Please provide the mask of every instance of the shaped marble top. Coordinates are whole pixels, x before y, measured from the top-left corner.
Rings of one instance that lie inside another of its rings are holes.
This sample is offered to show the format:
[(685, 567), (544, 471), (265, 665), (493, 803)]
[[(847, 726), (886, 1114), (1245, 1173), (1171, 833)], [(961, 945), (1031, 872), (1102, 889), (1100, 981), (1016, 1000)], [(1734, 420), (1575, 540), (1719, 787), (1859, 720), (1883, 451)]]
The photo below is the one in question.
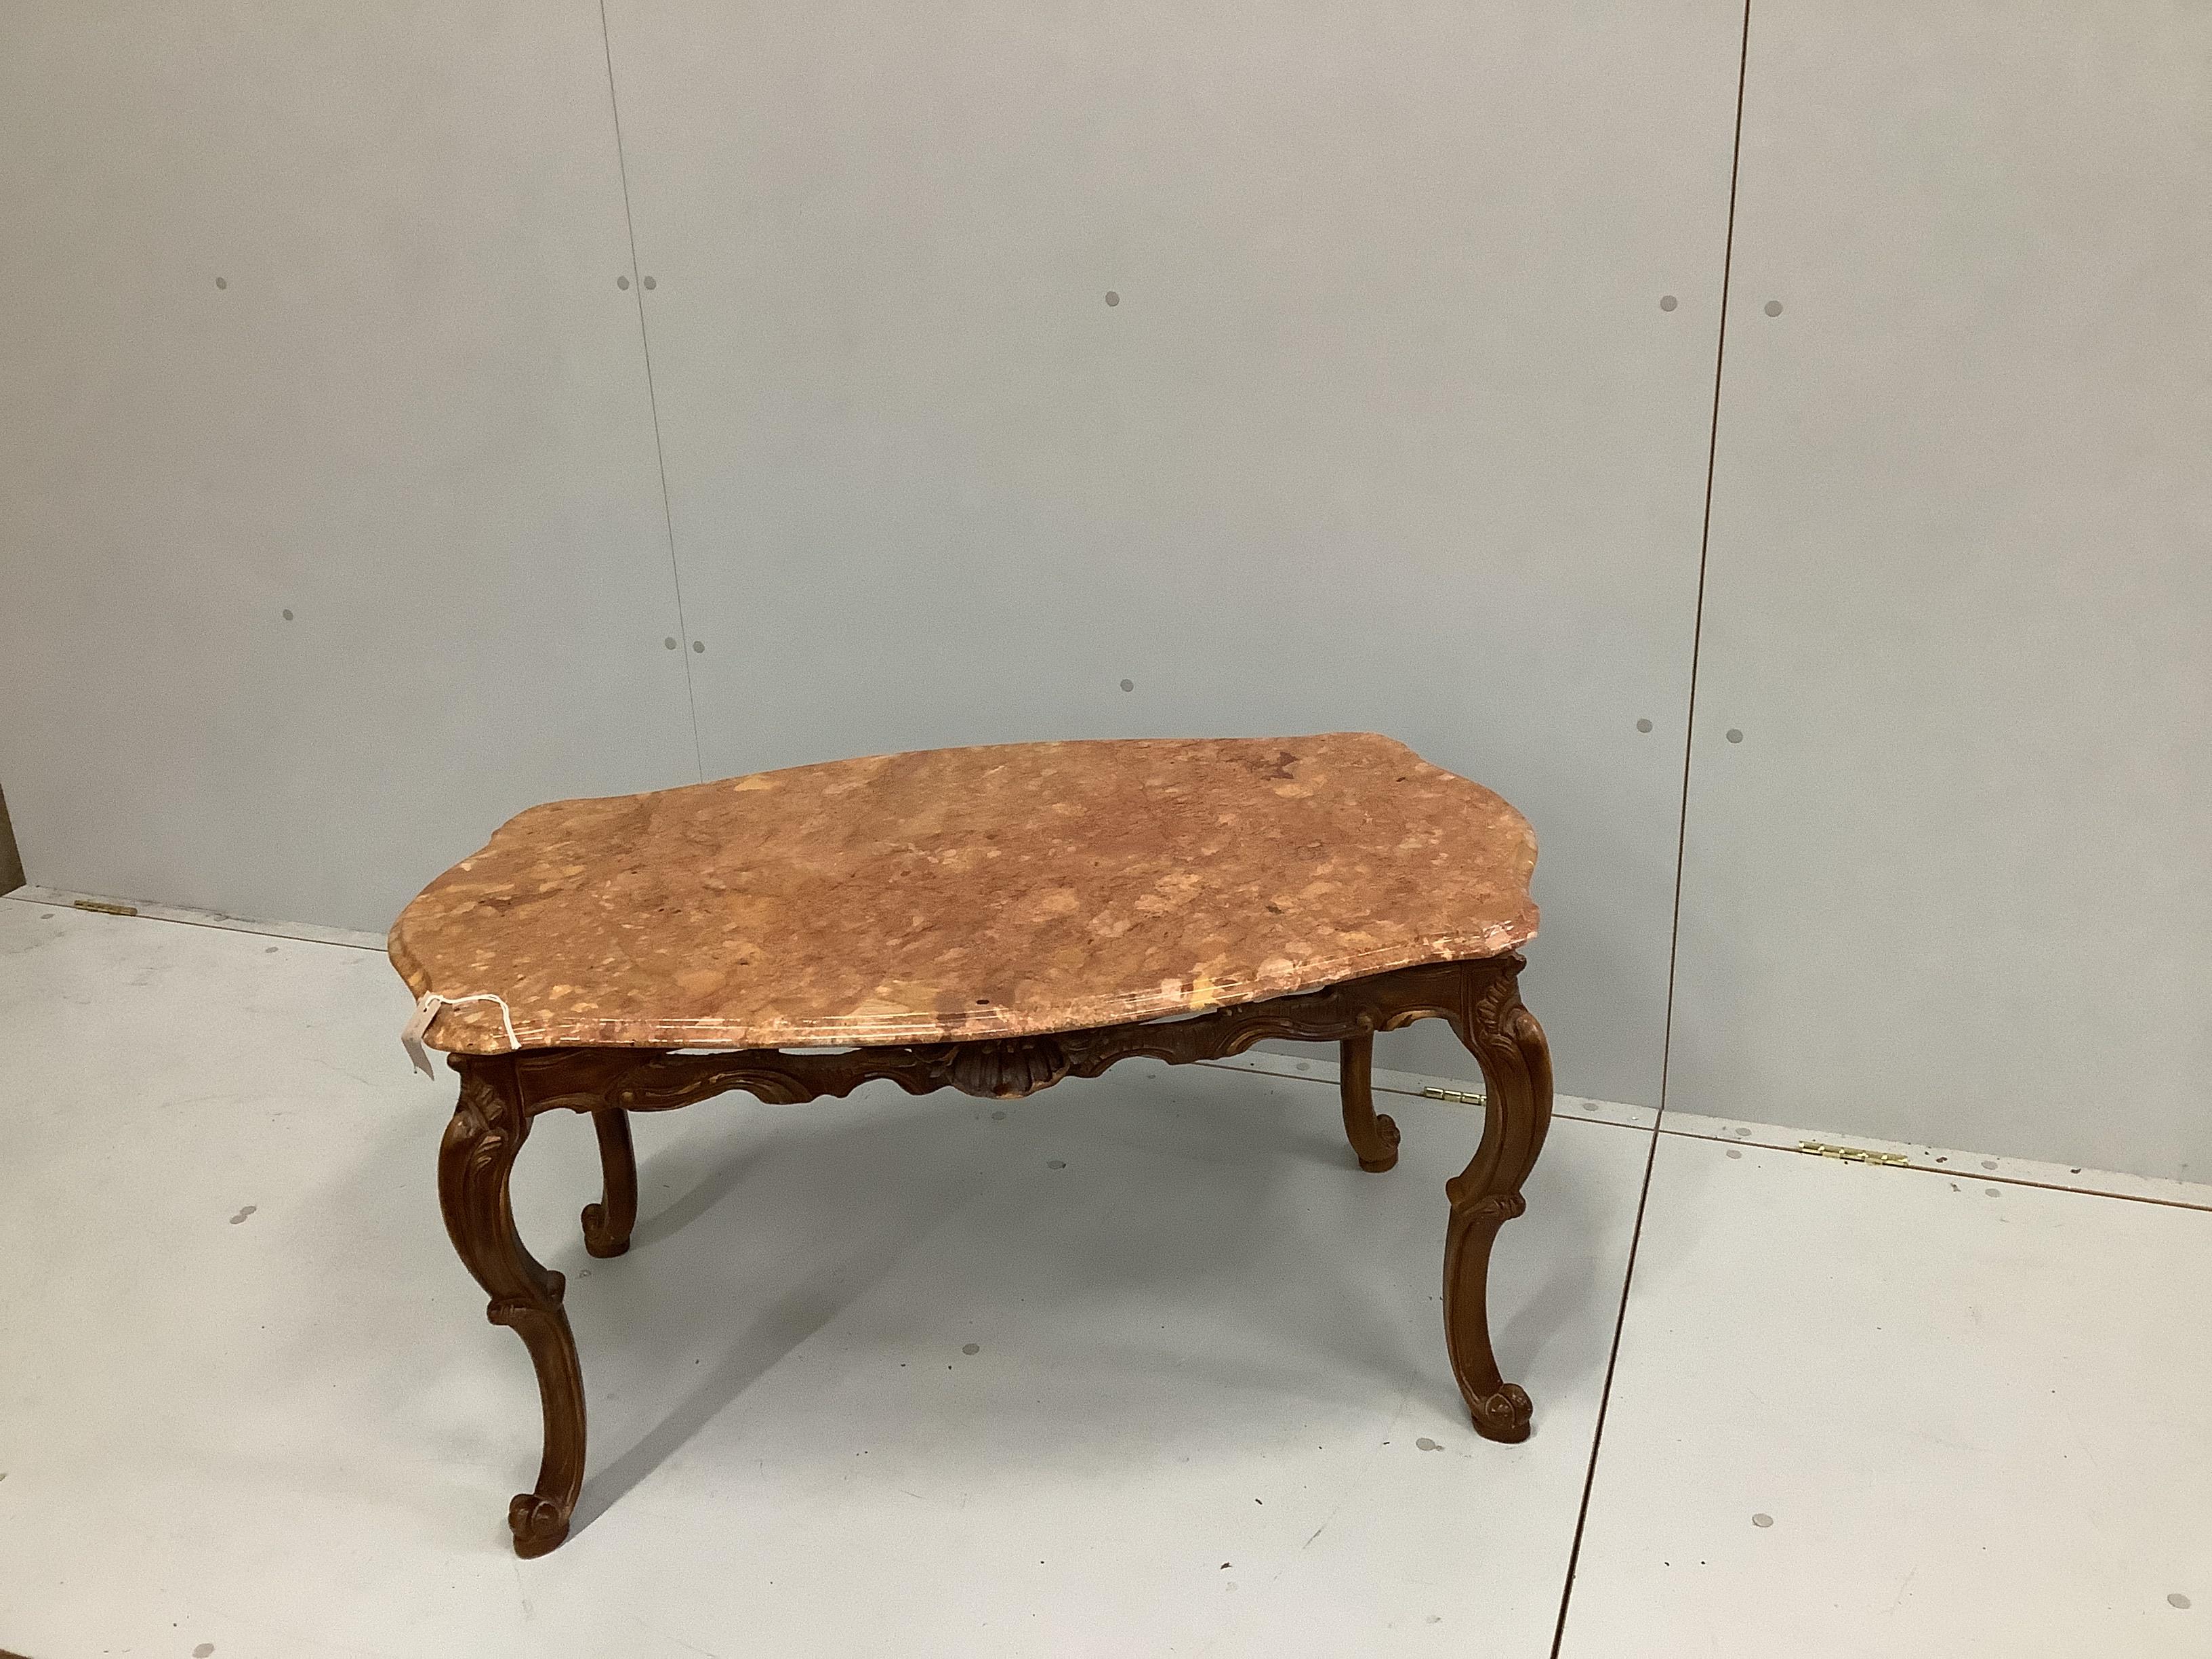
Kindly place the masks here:
[[(1067, 1030), (1180, 1014), (1307, 990), (1419, 963), (1498, 956), (1534, 938), (1539, 914), (1527, 890), (1537, 850), (1528, 823), (1498, 796), (1374, 733), (1273, 739), (1078, 741), (932, 750), (829, 763), (635, 795), (556, 802), (524, 811), (407, 905), (389, 935), (390, 957), (416, 995), (501, 997), (521, 1047), (788, 1048), (924, 1042)], [(440, 1011), (427, 1039), (440, 1049), (490, 1054), (510, 1047), (499, 1006), (480, 1001)]]

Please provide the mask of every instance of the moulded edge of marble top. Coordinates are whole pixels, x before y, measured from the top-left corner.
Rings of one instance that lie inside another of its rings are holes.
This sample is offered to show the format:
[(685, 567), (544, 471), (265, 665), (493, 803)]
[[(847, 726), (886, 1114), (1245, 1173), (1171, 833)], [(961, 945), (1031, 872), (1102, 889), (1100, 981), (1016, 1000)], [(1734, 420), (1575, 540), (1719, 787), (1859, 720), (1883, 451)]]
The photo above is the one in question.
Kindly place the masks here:
[[(528, 1009), (512, 1010), (517, 1046), (525, 1049), (581, 1047), (742, 1049), (864, 1047), (1026, 1036), (1158, 1020), (1304, 993), (1399, 969), (1440, 962), (1486, 959), (1518, 949), (1536, 938), (1540, 914), (1526, 890), (1537, 854), (1533, 830), (1508, 802), (1474, 781), (1445, 773), (1497, 802), (1522, 830), (1525, 854), (1516, 872), (1522, 885), (1515, 913), (1474, 933), (1443, 932), (1341, 957), (1312, 958), (1291, 968), (1199, 983), (1189, 977), (1069, 1000), (1033, 1012), (998, 1006), (981, 1013), (922, 1011), (746, 1021), (637, 1015), (534, 1020)], [(426, 1045), (447, 1053), (484, 1054), (510, 1050), (499, 1006), (483, 1003), (442, 1008), (426, 1036)], [(438, 884), (434, 880), (396, 919), (387, 936), (387, 957), (417, 998), (438, 988), (401, 934), (409, 910)], [(647, 790), (635, 796), (583, 797), (532, 805), (503, 823), (483, 848), (454, 868), (465, 868), (525, 825), (570, 807), (672, 792)], [(746, 775), (677, 787), (688, 791), (771, 774)], [(1372, 734), (1439, 772), (1404, 744)]]
[[(1478, 939), (1453, 937), (1306, 965), (1297, 973), (1211, 983), (1202, 991), (1187, 982), (1175, 994), (1161, 991), (1106, 994), (1041, 1014), (995, 1010), (988, 1014), (832, 1017), (802, 1022), (742, 1022), (639, 1017), (533, 1023), (520, 1016), (514, 1022), (518, 1045), (524, 1049), (580, 1047), (738, 1049), (866, 1047), (959, 1042), (1044, 1035), (1174, 1018), (1304, 993), (1403, 968), (1442, 962), (1487, 959), (1516, 950), (1536, 937), (1538, 914), (1531, 903), (1525, 924), (1500, 925)], [(445, 1052), (483, 1054), (509, 1051), (499, 1012), (489, 1007), (441, 1010), (425, 1044)], [(429, 988), (426, 975), (402, 968), (403, 977), (417, 997)], [(453, 1036), (439, 1040), (439, 1024)]]

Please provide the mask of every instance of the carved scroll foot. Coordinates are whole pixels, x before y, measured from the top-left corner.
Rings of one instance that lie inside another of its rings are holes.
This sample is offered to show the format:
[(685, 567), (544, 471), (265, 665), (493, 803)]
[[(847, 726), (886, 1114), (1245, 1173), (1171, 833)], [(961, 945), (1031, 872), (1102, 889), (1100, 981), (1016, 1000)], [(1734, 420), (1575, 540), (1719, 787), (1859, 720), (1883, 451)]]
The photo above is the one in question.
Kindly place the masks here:
[(544, 1452), (534, 1490), (512, 1499), (507, 1516), (518, 1556), (541, 1556), (563, 1541), (581, 1486), (586, 1446), (585, 1408), (580, 1364), (562, 1304), (564, 1278), (538, 1264), (523, 1246), (514, 1228), (509, 1197), (511, 1168), (530, 1127), (511, 1056), (457, 1058), (461, 1080), (459, 1101), (441, 1145), (439, 1173), (441, 1202), (450, 1237), (465, 1266), (490, 1297), (489, 1322), (515, 1329), (530, 1352), (539, 1385), (544, 1422)]
[(600, 1201), (586, 1206), (580, 1215), (586, 1250), (596, 1258), (618, 1257), (629, 1249), (637, 1208), (637, 1181), (634, 1152), (627, 1112), (617, 1107), (592, 1112), (601, 1156), (603, 1172), (603, 1196)]
[(1443, 1292), (1447, 1345), (1453, 1369), (1478, 1433), (1488, 1439), (1517, 1443), (1529, 1432), (1531, 1406), (1524, 1389), (1503, 1379), (1492, 1346), (1486, 1302), (1491, 1251), (1498, 1228), (1526, 1209), (1520, 1190), (1540, 1152), (1551, 1119), (1552, 1081), (1548, 1049), (1540, 1024), (1519, 1000), (1516, 980), (1522, 960), (1516, 955), (1493, 963), (1468, 964), (1467, 1000), (1453, 1026), (1480, 1062), (1486, 1079), (1486, 1127), (1480, 1146), (1468, 1169), (1445, 1184), (1451, 1208), (1445, 1249)]
[(1340, 1044), (1340, 1087), (1345, 1131), (1362, 1170), (1382, 1173), (1392, 1168), (1397, 1161), (1400, 1136), (1398, 1127), (1390, 1116), (1375, 1113), (1371, 1093), (1372, 1033), (1343, 1040)]
[(563, 1542), (568, 1536), (574, 1498), (565, 1504), (532, 1492), (516, 1494), (510, 1501), (508, 1521), (514, 1553), (520, 1559), (533, 1559), (546, 1554)]
[(1529, 1431), (1532, 1407), (1525, 1390), (1502, 1379), (1491, 1344), (1486, 1307), (1487, 1277), (1492, 1243), (1502, 1223), (1522, 1212), (1522, 1201), (1516, 1194), (1490, 1196), (1463, 1206), (1455, 1196), (1447, 1234), (1444, 1273), (1447, 1346), (1454, 1372), (1478, 1433), (1486, 1438), (1510, 1443), (1525, 1439)]

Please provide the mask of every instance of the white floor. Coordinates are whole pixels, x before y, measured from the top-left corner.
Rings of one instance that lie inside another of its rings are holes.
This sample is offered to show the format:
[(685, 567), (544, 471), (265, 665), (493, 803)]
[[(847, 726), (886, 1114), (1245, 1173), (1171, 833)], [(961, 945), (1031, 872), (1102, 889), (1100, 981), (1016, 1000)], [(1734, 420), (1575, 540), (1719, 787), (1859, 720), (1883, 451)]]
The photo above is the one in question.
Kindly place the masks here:
[(107, 1653), (172, 1656), (1295, 1655), (2212, 1655), (2212, 1208), (2201, 1188), (2151, 1201), (2063, 1190), (2024, 1176), (1853, 1167), (1768, 1146), (1747, 1127), (1652, 1131), (1650, 1114), (1565, 1101), (1521, 1219), (1501, 1236), (1493, 1310), (1502, 1358), (1536, 1399), (1534, 1437), (1504, 1449), (1472, 1435), (1445, 1368), (1437, 1303), (1444, 1177), (1470, 1155), (1478, 1124), (1465, 1107), (1393, 1095), (1405, 1155), (1390, 1175), (1362, 1176), (1343, 1146), (1328, 1067), (1132, 1066), (1009, 1106), (888, 1091), (781, 1109), (736, 1097), (637, 1123), (644, 1202), (632, 1254), (595, 1263), (576, 1231), (597, 1168), (581, 1120), (543, 1120), (518, 1170), (518, 1220), (542, 1258), (566, 1273), (592, 1409), (592, 1468), (572, 1541), (533, 1564), (508, 1553), (503, 1510), (535, 1470), (537, 1405), (526, 1357), (449, 1252), (431, 1181), (452, 1089), (410, 1073), (395, 1039), (408, 1000), (380, 956), (345, 944), (95, 915), (20, 898), (0, 902), (0, 1647), (40, 1659)]

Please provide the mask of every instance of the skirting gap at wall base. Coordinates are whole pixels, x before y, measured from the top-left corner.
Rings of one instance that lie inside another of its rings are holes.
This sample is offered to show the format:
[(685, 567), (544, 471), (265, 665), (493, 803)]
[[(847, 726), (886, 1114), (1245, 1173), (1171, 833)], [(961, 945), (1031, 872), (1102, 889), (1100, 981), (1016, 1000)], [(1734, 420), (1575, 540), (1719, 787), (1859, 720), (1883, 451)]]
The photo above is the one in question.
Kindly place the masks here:
[[(1821, 1155), (1805, 1149), (1807, 1143), (1902, 1158), (1899, 1164), (1865, 1164), (1870, 1179), (1891, 1167), (1951, 1175), (1963, 1183), (2045, 1188), (2212, 1212), (2212, 1185), (2008, 1158), (1972, 1151), (1869, 1139), (1844, 1128), (1780, 1126), (1668, 1110), (1662, 1119), (1652, 1109), (1563, 1095), (1555, 1097), (1554, 1115), (1693, 1139)], [(1333, 1060), (1301, 1061), (1273, 1053), (1255, 1053), (1212, 1064), (1335, 1086), (1339, 1069)], [(1376, 1068), (1372, 1076), (1375, 1091), (1419, 1096), (1435, 1088), (1464, 1091), (1464, 1081)]]
[(137, 917), (194, 926), (207, 927), (383, 952), (386, 945), (383, 935), (370, 932), (240, 917), (216, 912), (30, 885), (5, 895), (8, 899), (58, 908), (101, 908), (121, 906)]

